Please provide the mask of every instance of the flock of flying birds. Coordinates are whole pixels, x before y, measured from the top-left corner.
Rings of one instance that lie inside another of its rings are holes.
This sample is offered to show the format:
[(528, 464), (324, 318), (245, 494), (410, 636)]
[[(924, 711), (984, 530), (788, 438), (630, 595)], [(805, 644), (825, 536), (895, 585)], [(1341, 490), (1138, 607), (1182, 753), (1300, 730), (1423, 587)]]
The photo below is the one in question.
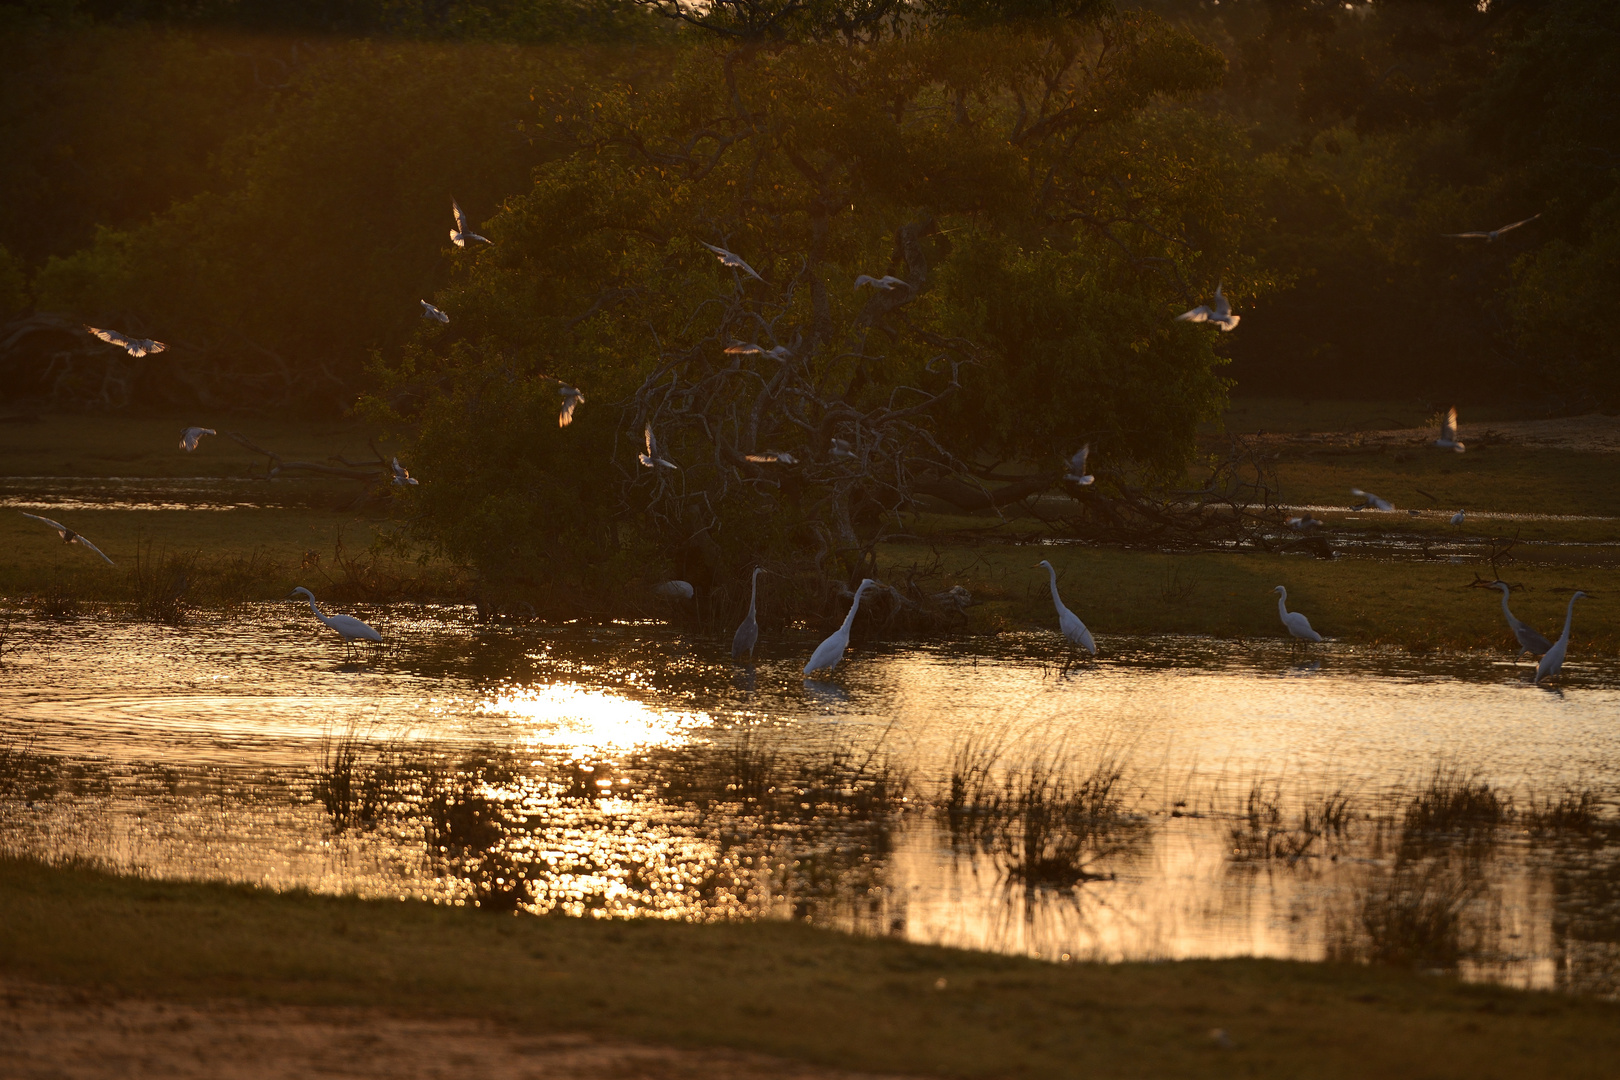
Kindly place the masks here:
[[(1540, 657), (1534, 681), (1556, 675), (1563, 665), (1569, 640), (1575, 601), (1588, 595), (1578, 590), (1570, 600), (1562, 635), (1553, 643), (1514, 616), (1508, 606), (1510, 586), (1499, 581), (1504, 616), (1521, 649), (1514, 659), (1527, 654)], [(849, 611), (839, 628), (816, 648), (802, 674), (830, 671), (842, 660), (864, 592), (880, 583), (867, 577), (855, 590)], [(356, 617), (324, 614), (310, 591), (299, 586), (287, 599), (306, 598), (316, 619), (340, 635), (348, 648), (360, 641), (381, 642), (382, 634)], [(1043, 559), (1035, 568), (1046, 568), (1061, 635), (1095, 657), (1097, 647), (1087, 627), (1062, 601), (1053, 564)], [(1220, 281), (1215, 291), (1213, 306), (1199, 305), (1175, 317), (1177, 321), (1212, 324), (1225, 333), (1234, 330), (1242, 318), (1233, 313)], [(749, 608), (732, 641), (734, 659), (751, 659), (759, 638), (757, 618), (758, 578), (766, 569), (757, 566), (752, 573)], [(163, 352), (169, 346), (156, 340), (133, 338), (116, 331), (86, 326), (86, 332), (139, 358)], [(1303, 613), (1288, 610), (1286, 587), (1275, 586), (1280, 620), (1294, 639), (1316, 644), (1324, 640)], [(637, 456), (641, 466), (654, 470), (679, 468), (661, 449), (650, 422), (644, 429), (645, 450)], [(723, 350), (730, 355), (763, 355), (784, 363), (793, 357), (792, 350), (783, 344), (767, 349), (755, 342), (733, 341)], [(57, 531), (64, 543), (83, 546), (113, 566), (113, 561), (85, 537), (53, 519), (24, 512), (23, 516), (39, 521)], [(493, 242), (471, 231), (457, 202), (452, 199), (454, 226), (448, 235), (457, 248)], [(568, 427), (585, 398), (578, 388), (556, 379), (561, 397), (558, 427)], [(1458, 437), (1457, 412), (1453, 406), (1444, 418), (1434, 446), (1462, 454), (1467, 448)], [(1089, 442), (1067, 459), (1064, 481), (1089, 486), (1096, 478), (1086, 471)], [(700, 241), (723, 266), (762, 282), (762, 278), (744, 259), (728, 249)], [(853, 283), (856, 290), (867, 287), (884, 292), (912, 287), (900, 277), (860, 274)], [(1443, 235), (1450, 238), (1494, 240), (1541, 217), (1540, 213), (1496, 229)], [(695, 594), (691, 584), (673, 579), (654, 588), (657, 594), (671, 600), (691, 600)], [(1351, 493), (1362, 501), (1351, 508), (1394, 511), (1392, 502), (1354, 487)], [(798, 459), (786, 451), (769, 450), (747, 455), (749, 462), (795, 465)], [(195, 451), (203, 435), (217, 435), (214, 429), (195, 426), (183, 430), (179, 448)], [(846, 439), (831, 438), (830, 455), (835, 461), (855, 459), (854, 448)], [(419, 484), (395, 456), (391, 462), (393, 484), (401, 486)], [(1308, 514), (1287, 519), (1288, 527), (1304, 533), (1324, 524)], [(423, 317), (448, 325), (449, 314), (425, 300), (420, 301)], [(1462, 526), (1466, 511), (1460, 509), (1449, 519), (1452, 526)]]

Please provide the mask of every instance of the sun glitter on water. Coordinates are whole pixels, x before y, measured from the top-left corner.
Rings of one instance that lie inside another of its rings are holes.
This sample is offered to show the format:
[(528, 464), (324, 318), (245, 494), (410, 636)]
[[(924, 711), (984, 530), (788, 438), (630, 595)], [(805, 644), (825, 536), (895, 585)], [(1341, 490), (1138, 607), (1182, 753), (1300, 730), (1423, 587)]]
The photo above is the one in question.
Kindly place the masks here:
[(530, 746), (550, 746), (579, 751), (623, 749), (675, 745), (683, 741), (689, 729), (711, 726), (711, 717), (704, 711), (662, 710), (615, 693), (568, 683), (510, 689), (479, 705), (479, 713), (506, 716), (525, 722), (530, 730), (522, 737)]

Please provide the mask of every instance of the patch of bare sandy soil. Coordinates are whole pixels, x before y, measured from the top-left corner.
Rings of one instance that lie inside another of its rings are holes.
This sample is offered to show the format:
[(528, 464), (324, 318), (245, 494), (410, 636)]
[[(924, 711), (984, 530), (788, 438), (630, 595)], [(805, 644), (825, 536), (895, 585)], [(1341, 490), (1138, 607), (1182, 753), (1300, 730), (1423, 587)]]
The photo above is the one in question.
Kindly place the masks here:
[(179, 1004), (0, 980), (0, 1075), (21, 1080), (63, 1080), (129, 1078), (208, 1078), (214, 1080), (306, 1080), (311, 1077), (513, 1080), (879, 1080), (883, 1078), (823, 1069), (765, 1056), (723, 1051), (695, 1051), (604, 1041), (582, 1036), (531, 1036), (475, 1020), (410, 1018), (368, 1009), (318, 1009), (226, 1001)]
[[(1620, 417), (1593, 414), (1566, 418), (1469, 424), (1465, 415), (1461, 419), (1458, 432), (1465, 445), (1509, 444), (1536, 449), (1556, 449), (1600, 453), (1620, 453)], [(1272, 445), (1317, 445), (1329, 447), (1377, 448), (1430, 445), (1438, 435), (1438, 429), (1410, 428), (1373, 431), (1308, 433), (1269, 433), (1248, 437)]]

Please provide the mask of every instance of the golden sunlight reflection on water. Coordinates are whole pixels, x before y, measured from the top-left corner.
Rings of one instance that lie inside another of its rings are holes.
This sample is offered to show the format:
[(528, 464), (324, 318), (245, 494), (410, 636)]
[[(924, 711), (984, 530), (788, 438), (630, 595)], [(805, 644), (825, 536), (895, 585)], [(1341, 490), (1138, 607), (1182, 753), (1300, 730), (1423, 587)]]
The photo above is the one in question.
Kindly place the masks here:
[(522, 722), (514, 736), (527, 746), (562, 746), (581, 752), (677, 745), (692, 729), (710, 727), (713, 719), (705, 712), (657, 708), (615, 693), (568, 682), (507, 689), (476, 706), (480, 714), (512, 718)]

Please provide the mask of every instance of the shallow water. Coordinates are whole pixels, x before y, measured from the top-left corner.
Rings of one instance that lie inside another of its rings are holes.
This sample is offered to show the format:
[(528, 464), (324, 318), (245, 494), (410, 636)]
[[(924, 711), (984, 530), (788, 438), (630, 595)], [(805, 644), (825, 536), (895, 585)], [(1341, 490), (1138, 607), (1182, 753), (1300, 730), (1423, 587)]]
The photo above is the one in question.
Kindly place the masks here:
[(324, 478), (204, 477), (100, 477), (0, 476), (0, 506), (24, 510), (67, 511), (108, 510), (184, 510), (217, 511), (331, 505), (336, 498), (353, 499), (357, 486)]
[[(1070, 666), (1054, 635), (1030, 634), (934, 645), (859, 643), (831, 682), (805, 682), (798, 671), (815, 640), (771, 633), (752, 668), (734, 666), (719, 641), (660, 626), (479, 627), (465, 609), (400, 607), (354, 611), (382, 628), (390, 648), (354, 661), (296, 605), (266, 605), (169, 628), (110, 617), (13, 623), (0, 685), (0, 843), (49, 856), (86, 855), (139, 871), (524, 910), (688, 918), (787, 917), (925, 941), (1064, 958), (1379, 955), (1517, 984), (1620, 993), (1620, 831), (1612, 827), (1620, 785), (1620, 664), (1572, 658), (1561, 690), (1529, 686), (1526, 667), (1482, 654), (1435, 659), (1333, 646), (1302, 652), (1278, 643), (1099, 637), (1102, 659)], [(1484, 823), (1420, 827), (1410, 809), (1439, 767), (1515, 808)], [(1531, 831), (1525, 809), (1568, 788), (1596, 793), (1599, 821)], [(352, 797), (345, 804), (320, 768), (353, 735)], [(983, 764), (987, 782), (951, 803), (951, 777)], [(1340, 811), (1324, 826), (1317, 808), (1337, 792)]]

